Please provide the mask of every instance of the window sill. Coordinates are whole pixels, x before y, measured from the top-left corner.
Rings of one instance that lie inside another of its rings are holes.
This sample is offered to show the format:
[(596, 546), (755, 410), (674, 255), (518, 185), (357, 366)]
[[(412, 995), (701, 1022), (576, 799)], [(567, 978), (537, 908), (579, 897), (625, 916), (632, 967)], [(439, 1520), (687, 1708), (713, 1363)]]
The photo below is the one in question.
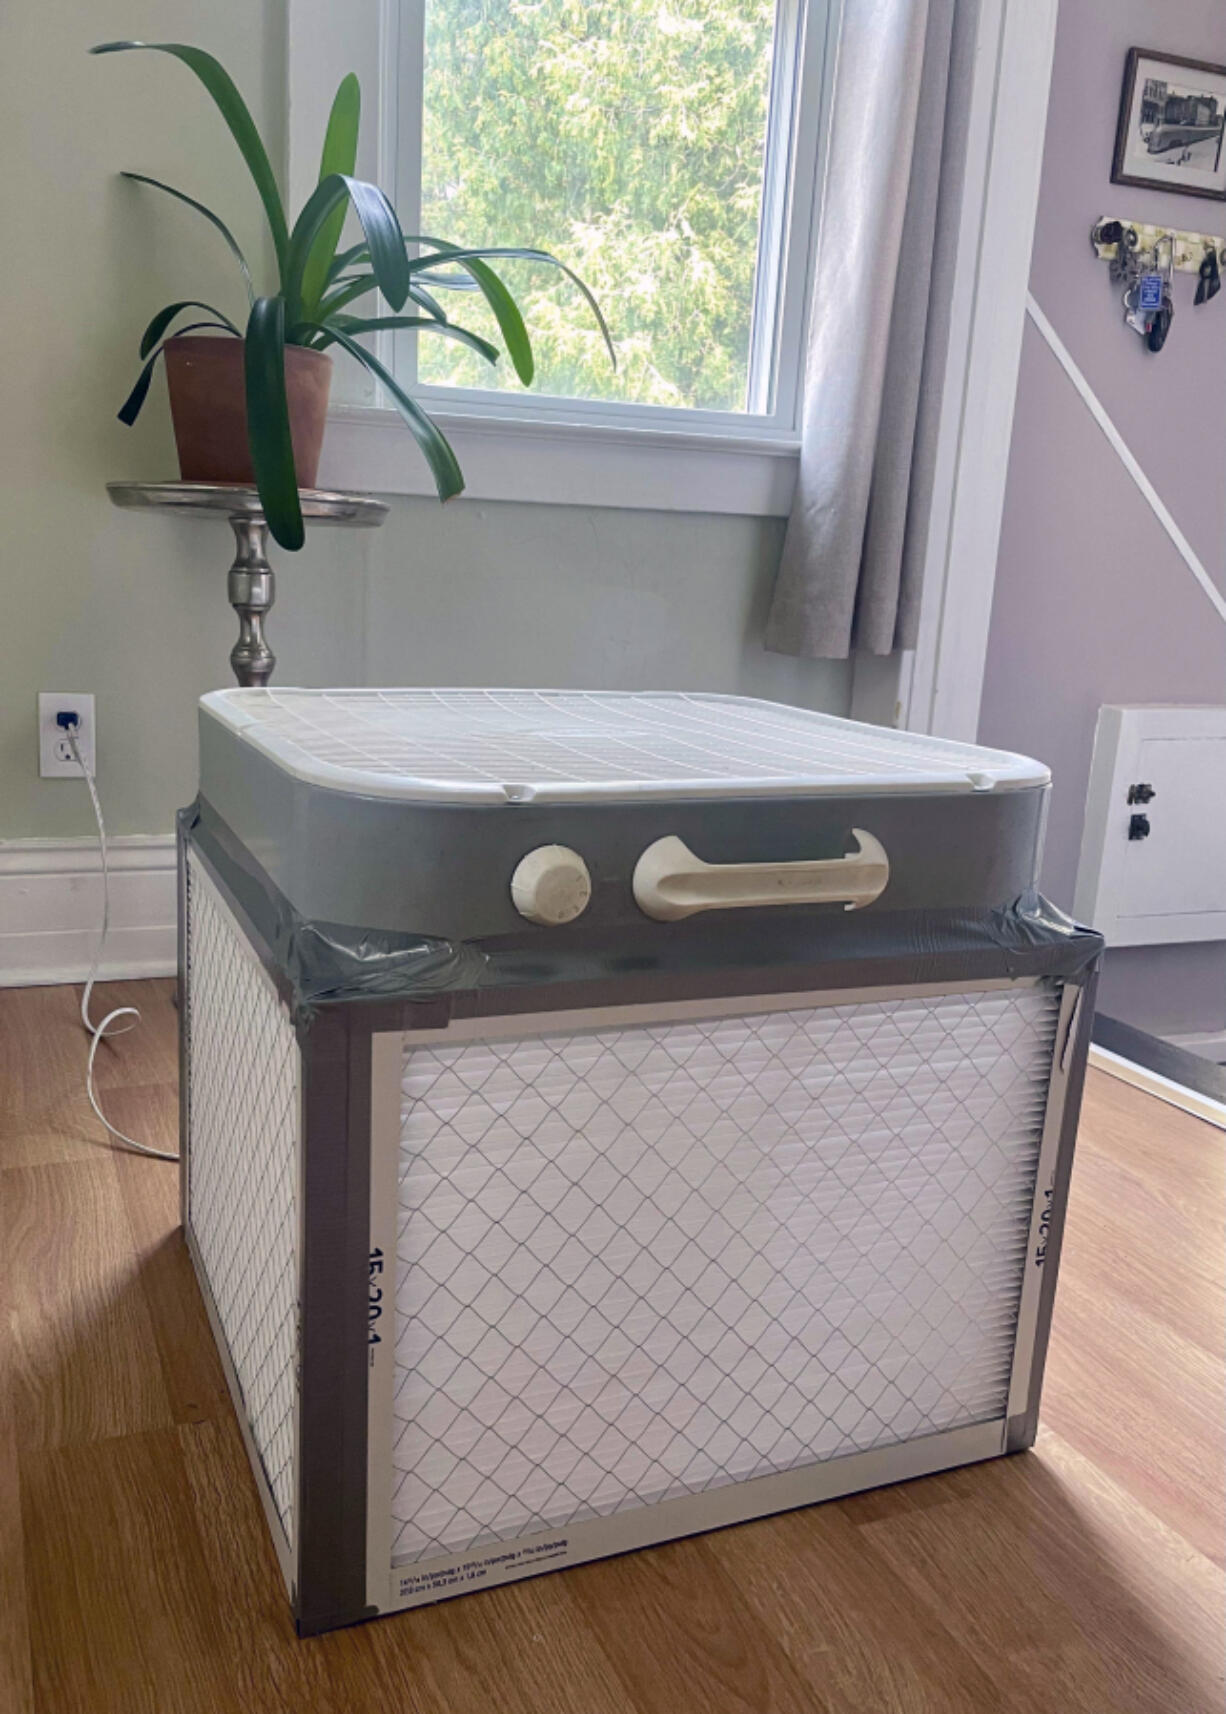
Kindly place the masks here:
[[(784, 517), (792, 503), (799, 449), (796, 439), (687, 432), (596, 424), (485, 417), (442, 411), (433, 414), (453, 445), (467, 480), (466, 495), (470, 499)], [(321, 486), (387, 494), (433, 495), (435, 491), (423, 458), (398, 415), (390, 409), (340, 404), (330, 411), (319, 482)]]

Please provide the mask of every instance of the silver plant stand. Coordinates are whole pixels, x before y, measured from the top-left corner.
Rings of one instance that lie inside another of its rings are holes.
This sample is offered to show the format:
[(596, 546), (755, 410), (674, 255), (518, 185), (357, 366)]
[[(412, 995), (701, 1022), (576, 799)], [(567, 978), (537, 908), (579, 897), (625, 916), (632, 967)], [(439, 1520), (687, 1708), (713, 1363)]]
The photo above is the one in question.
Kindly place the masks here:
[[(268, 528), (255, 488), (184, 482), (136, 483), (111, 482), (106, 485), (113, 504), (123, 508), (179, 513), (190, 516), (226, 516), (235, 534), (236, 554), (228, 575), (229, 601), (239, 618), (239, 637), (229, 657), (237, 683), (243, 686), (262, 686), (270, 681), (276, 660), (264, 634), (264, 620), (275, 599), (275, 576), (267, 558)], [(309, 522), (377, 528), (389, 512), (386, 503), (367, 495), (303, 489), (299, 491), (303, 519)]]

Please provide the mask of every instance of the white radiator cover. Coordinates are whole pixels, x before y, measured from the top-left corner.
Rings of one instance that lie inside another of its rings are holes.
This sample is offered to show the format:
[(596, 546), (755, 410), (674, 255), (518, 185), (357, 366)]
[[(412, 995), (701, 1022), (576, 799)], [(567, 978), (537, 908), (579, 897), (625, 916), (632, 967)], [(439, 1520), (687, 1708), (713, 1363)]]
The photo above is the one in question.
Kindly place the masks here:
[(1111, 947), (1226, 940), (1226, 706), (1110, 705), (1099, 709), (1074, 897), (1076, 919), (1094, 924)]
[(1061, 990), (1019, 985), (754, 1013), (612, 1028), (451, 1043), (402, 1038), (391, 1464), (391, 1560), (405, 1566), (1005, 1416)]

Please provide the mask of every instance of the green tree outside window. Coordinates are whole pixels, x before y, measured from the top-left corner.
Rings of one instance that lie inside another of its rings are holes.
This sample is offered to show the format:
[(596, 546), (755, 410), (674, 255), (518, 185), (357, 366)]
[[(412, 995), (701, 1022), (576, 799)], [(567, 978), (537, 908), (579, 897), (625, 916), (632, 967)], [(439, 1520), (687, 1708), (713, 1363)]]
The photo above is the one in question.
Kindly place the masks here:
[[(538, 391), (566, 396), (729, 411), (745, 410), (775, 6), (772, 0), (430, 0), (427, 8), (421, 231), (445, 231), (467, 244), (515, 243), (519, 233), (558, 255), (587, 281), (605, 310), (619, 354), (614, 373), (586, 306), (545, 268), (517, 262), (514, 286), (533, 336)], [(419, 379), (434, 384), (487, 387), (509, 384), (466, 349), (421, 343)], [(479, 311), (469, 318), (476, 332), (487, 332)]]

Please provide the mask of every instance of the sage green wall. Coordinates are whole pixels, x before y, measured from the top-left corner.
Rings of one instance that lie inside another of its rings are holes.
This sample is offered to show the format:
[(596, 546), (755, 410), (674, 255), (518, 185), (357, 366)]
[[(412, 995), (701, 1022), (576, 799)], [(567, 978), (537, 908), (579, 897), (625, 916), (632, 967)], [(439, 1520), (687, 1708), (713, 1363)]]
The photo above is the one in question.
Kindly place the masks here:
[[(38, 778), (33, 707), (39, 689), (93, 691), (97, 697), (100, 782), (110, 825), (115, 832), (165, 831), (194, 789), (194, 700), (222, 679), (234, 624), (224, 596), (229, 531), (224, 522), (188, 523), (119, 513), (106, 501), (106, 478), (175, 474), (162, 381), (134, 431), (115, 422), (115, 411), (134, 378), (136, 346), (146, 320), (163, 302), (198, 293), (239, 315), (243, 300), (224, 246), (191, 211), (115, 177), (119, 166), (148, 171), (225, 207), (245, 247), (261, 254), (257, 207), (236, 152), (187, 69), (153, 55), (88, 58), (89, 44), (118, 35), (199, 41), (231, 64), (264, 124), (279, 125), (281, 53), (276, 15), (244, 0), (215, 0), (208, 8), (182, 0), (16, 0), (0, 9), (0, 122), (8, 170), (0, 194), (4, 233), (23, 236), (6, 266), (0, 335), (0, 838), (84, 834), (91, 829), (88, 801), (79, 783)], [(314, 543), (285, 576), (276, 637), (288, 671), (305, 678), (348, 677), (359, 668), (360, 635), (346, 595), (361, 559)]]
[(402, 499), (370, 546), (370, 573), (366, 591), (366, 677), (371, 684), (428, 683), (706, 689), (732, 691), (843, 712), (849, 697), (847, 663), (805, 662), (765, 652), (760, 640), (782, 541), (783, 520), (464, 501), (442, 507), (427, 499)]
[[(88, 59), (87, 46), (108, 36), (197, 41), (230, 65), (276, 147), (284, 116), (284, 30), (281, 0), (129, 1), (16, 0), (0, 9), (0, 118), (9, 166), (0, 196), (4, 232), (24, 236), (5, 273), (5, 313), (0, 325), (0, 838), (86, 834), (92, 823), (81, 787), (38, 778), (33, 708), (39, 689), (93, 691), (98, 698), (99, 780), (113, 832), (164, 832), (194, 789), (196, 697), (226, 681), (234, 626), (224, 589), (230, 537), (225, 526), (118, 513), (104, 497), (107, 478), (175, 474), (162, 382), (135, 431), (118, 425), (113, 413), (133, 379), (137, 338), (154, 308), (195, 291), (239, 315), (243, 306), (225, 250), (190, 212), (114, 176), (122, 165), (163, 177), (222, 207), (249, 252), (260, 253), (258, 209), (236, 154), (206, 98), (183, 67), (145, 55)], [(777, 521), (529, 506), (399, 500), (379, 537), (318, 533), (300, 556), (278, 556), (279, 598), (270, 628), (281, 683), (436, 681), (706, 687), (741, 690), (842, 710), (848, 694), (846, 670), (766, 657), (757, 640), (780, 541)]]

